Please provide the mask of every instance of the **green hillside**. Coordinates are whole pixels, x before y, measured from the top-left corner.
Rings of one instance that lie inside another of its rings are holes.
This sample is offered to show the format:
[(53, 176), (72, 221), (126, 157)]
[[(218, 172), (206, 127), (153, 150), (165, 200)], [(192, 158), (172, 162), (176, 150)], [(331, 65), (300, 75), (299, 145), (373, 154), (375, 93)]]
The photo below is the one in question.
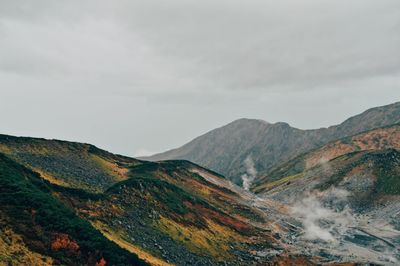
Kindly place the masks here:
[[(33, 252), (39, 256), (51, 258), (49, 264), (64, 265), (94, 265), (102, 261), (112, 265), (147, 265), (142, 260), (107, 239), (86, 221), (78, 217), (74, 212), (52, 196), (52, 192), (50, 184), (43, 180), (35, 173), (9, 159), (4, 155), (0, 153), (0, 184), (1, 226), (3, 237), (5, 229), (22, 237), (21, 241), (26, 248), (26, 253)], [(6, 255), (1, 254), (0, 262), (13, 265), (15, 262), (24, 263), (24, 253), (17, 252)]]

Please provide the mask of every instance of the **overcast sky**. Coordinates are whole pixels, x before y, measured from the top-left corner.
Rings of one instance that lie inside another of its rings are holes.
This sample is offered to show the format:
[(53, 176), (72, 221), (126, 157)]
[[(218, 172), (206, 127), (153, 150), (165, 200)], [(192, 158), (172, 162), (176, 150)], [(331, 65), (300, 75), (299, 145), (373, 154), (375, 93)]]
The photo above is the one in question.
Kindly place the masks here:
[(64, 139), (91, 143), (114, 152), (134, 156), (161, 151), (179, 146), (199, 135), (242, 117), (263, 119), (270, 122), (285, 121), (298, 128), (316, 128), (335, 124), (370, 107), (387, 104), (400, 100), (400, 0), (394, 0), (143, 0), (83, 1), (0, 0), (0, 132), (6, 134)]

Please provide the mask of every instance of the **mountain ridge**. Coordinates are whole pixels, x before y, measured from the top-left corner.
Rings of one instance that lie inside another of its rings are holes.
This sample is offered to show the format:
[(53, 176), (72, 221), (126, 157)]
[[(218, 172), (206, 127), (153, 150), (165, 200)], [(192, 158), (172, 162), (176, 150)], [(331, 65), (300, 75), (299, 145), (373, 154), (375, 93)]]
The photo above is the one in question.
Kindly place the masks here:
[[(117, 244), (121, 249), (137, 255), (138, 259), (154, 265), (215, 265), (223, 262), (229, 265), (244, 265), (261, 260), (267, 262), (267, 258), (258, 258), (255, 253), (260, 252), (267, 247), (287, 251), (267, 228), (272, 221), (258, 208), (251, 205), (249, 195), (242, 195), (243, 190), (234, 186), (222, 176), (188, 161), (147, 162), (125, 157), (120, 157), (85, 144), (33, 138), (8, 137), (0, 138), (0, 155), (7, 159), (10, 164), (20, 165), (34, 176), (34, 180), (46, 184), (46, 193), (44, 206), (59, 202), (61, 208), (68, 209), (105, 241), (111, 241)], [(18, 239), (17, 232), (30, 243), (30, 232), (22, 231), (3, 232), (2, 228), (10, 228), (18, 215), (11, 211), (15, 208), (10, 207), (9, 218), (0, 229), (0, 265), (4, 254), (2, 239), (11, 236)], [(40, 260), (40, 254), (50, 254), (49, 260), (59, 258), (51, 253), (51, 243), (46, 239), (54, 232), (47, 230), (42, 242), (48, 249), (36, 256)], [(77, 243), (82, 248), (79, 239), (86, 234), (65, 236), (65, 232), (61, 231), (62, 243)], [(0, 168), (0, 191), (5, 187), (2, 182), (7, 181), (7, 187), (12, 185), (12, 176), (6, 171)], [(14, 198), (2, 197), (3, 206), (13, 206)], [(111, 255), (104, 253), (105, 260), (111, 262), (115, 261)], [(30, 227), (29, 218), (20, 222), (24, 227)], [(57, 217), (51, 216), (56, 221), (46, 222), (50, 228), (57, 223)], [(18, 200), (29, 202), (29, 198), (25, 199), (17, 196)], [(65, 259), (69, 251), (64, 255), (60, 255), (61, 260)], [(67, 260), (66, 265), (74, 265)], [(290, 261), (298, 258), (285, 258)], [(312, 257), (303, 259), (309, 261)]]
[(274, 183), (281, 183), (280, 180), (284, 180), (285, 178), (294, 177), (307, 170), (349, 153), (372, 150), (395, 149), (400, 150), (400, 124), (396, 124), (387, 126), (365, 131), (360, 133), (333, 141), (298, 156), (275, 167), (264, 176), (260, 176), (253, 182), (252, 191), (260, 194), (263, 185), (272, 188)]
[[(256, 195), (234, 184), (222, 176), (189, 161), (175, 160), (156, 162), (148, 162), (111, 154), (84, 144), (25, 138), (12, 138), (0, 139), (0, 158), (7, 158), (8, 165), (21, 165), (22, 173), (17, 171), (14, 177), (5, 167), (0, 167), (0, 189), (3, 193), (0, 202), (7, 207), (5, 216), (0, 209), (0, 261), (5, 260), (32, 258), (53, 265), (52, 261), (62, 261), (67, 265), (75, 265), (69, 258), (72, 251), (82, 262), (90, 260), (88, 266), (98, 266), (110, 262), (122, 266), (110, 252), (100, 252), (99, 242), (106, 243), (129, 260), (129, 255), (126, 251), (136, 256), (130, 258), (159, 266), (183, 265), (357, 265), (356, 262), (380, 262), (392, 255), (398, 256), (392, 245), (399, 243), (397, 230), (392, 231), (393, 236), (386, 236), (381, 232), (374, 232), (380, 225), (377, 220), (357, 213), (367, 220), (375, 223), (373, 228), (363, 228), (358, 222), (345, 227), (346, 233), (340, 240), (340, 246), (331, 247), (332, 243), (316, 237), (311, 241), (306, 238), (307, 226), (302, 217), (293, 216), (293, 206), (284, 202), (295, 193), (278, 194), (274, 191)], [(344, 165), (340, 159), (335, 160), (332, 168), (334, 175), (327, 174), (319, 186), (322, 193), (331, 185), (348, 178), (346, 169), (354, 170), (353, 162), (364, 167), (361, 178), (373, 173), (383, 196), (393, 194), (394, 205), (381, 206), (378, 200), (376, 213), (381, 214), (387, 210), (391, 213), (387, 217), (395, 221), (399, 202), (398, 193), (400, 186), (395, 178), (400, 160), (400, 152), (389, 151), (382, 153), (373, 153), (359, 156), (350, 154), (343, 158), (349, 158)], [(36, 254), (32, 248), (37, 236), (31, 234), (32, 214), (40, 219), (44, 232), (34, 244), (44, 246), (43, 252)], [(20, 196), (18, 180), (32, 186), (39, 184), (46, 194), (34, 190), (35, 195)], [(91, 247), (99, 251), (94, 259), (84, 254), (85, 236)], [(85, 224), (93, 237), (73, 229), (76, 219)], [(41, 198), (38, 215), (30, 209), (31, 204), (37, 207), (36, 193)], [(368, 161), (377, 162), (374, 172), (368, 170)], [(369, 184), (359, 183), (357, 178), (350, 187), (362, 187)], [(388, 248), (388, 252), (374, 252), (375, 244), (380, 248)], [(356, 249), (363, 248), (363, 252), (343, 250), (342, 246)], [(63, 211), (66, 207), (69, 211), (68, 216), (77, 217), (69, 221)], [(22, 239), (21, 245), (9, 242), (10, 238), (15, 240)], [(382, 168), (389, 158), (392, 164)], [(24, 212), (15, 211), (26, 205)], [(308, 183), (305, 189), (314, 189)], [(19, 220), (21, 212), (26, 218)], [(381, 134), (382, 142), (387, 135)], [(330, 215), (335, 211), (326, 209)], [(367, 233), (373, 235), (365, 240)], [(53, 230), (62, 223), (63, 227)], [(20, 225), (23, 230), (18, 229), (15, 225)], [(126, 265), (136, 265), (127, 261)], [(294, 183), (286, 188), (292, 188)], [(376, 203), (372, 200), (366, 202)]]
[(302, 153), (322, 145), (330, 141), (371, 129), (400, 122), (400, 101), (389, 105), (372, 108), (347, 119), (340, 124), (324, 128), (303, 130), (291, 126), (284, 122), (270, 123), (257, 119), (238, 119), (226, 125), (210, 131), (200, 136), (180, 147), (148, 157), (141, 157), (141, 159), (153, 161), (175, 159), (185, 159), (220, 173), (240, 185), (242, 175), (246, 173), (246, 168), (243, 163), (247, 157), (251, 157), (257, 170), (262, 173), (281, 163)]

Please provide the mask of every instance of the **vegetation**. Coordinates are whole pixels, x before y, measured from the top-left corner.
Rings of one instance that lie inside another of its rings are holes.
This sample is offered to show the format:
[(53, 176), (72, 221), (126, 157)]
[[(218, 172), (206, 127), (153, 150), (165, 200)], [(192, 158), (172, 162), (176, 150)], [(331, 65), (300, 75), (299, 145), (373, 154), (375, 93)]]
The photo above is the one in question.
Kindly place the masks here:
[(44, 178), (55, 184), (76, 188), (84, 189), (88, 191), (97, 192), (103, 191), (117, 182), (127, 178), (128, 167), (140, 164), (140, 161), (126, 157), (109, 153), (88, 144), (77, 143), (54, 140), (48, 140), (32, 138), (19, 138), (10, 136), (0, 135), (0, 151), (19, 163), (34, 171), (39, 173)]
[(131, 189), (135, 189), (139, 191), (146, 191), (146, 193), (151, 193), (152, 197), (159, 202), (166, 205), (171, 213), (175, 213), (179, 215), (183, 215), (189, 212), (188, 208), (182, 203), (187, 202), (191, 202), (197, 204), (201, 204), (205, 205), (207, 203), (197, 198), (176, 186), (162, 180), (148, 176), (146, 177), (142, 177), (132, 178), (121, 182), (115, 185), (106, 191), (108, 194), (119, 191), (124, 187), (128, 187)]
[(13, 231), (22, 236), (24, 242), (30, 250), (53, 258), (56, 264), (75, 265), (93, 265), (102, 260), (106, 261), (109, 265), (146, 265), (135, 256), (107, 239), (87, 222), (75, 215), (73, 211), (69, 209), (51, 195), (51, 188), (38, 175), (0, 154), (0, 205), (5, 216), (4, 220), (11, 226)]
[[(4, 137), (0, 136), (0, 150), (7, 154), (0, 157), (0, 263), (18, 264), (28, 260), (31, 265), (143, 265), (145, 261), (154, 265), (214, 265), (224, 262), (245, 265), (269, 263), (285, 264), (284, 260), (296, 260), (303, 265), (303, 258), (287, 257), (279, 240), (287, 237), (283, 231), (285, 227), (276, 216), (272, 201), (260, 208), (250, 195), (233, 186), (223, 177), (187, 161), (144, 162), (117, 155), (110, 154), (91, 145), (34, 139)], [(268, 182), (257, 187), (261, 191), (279, 186), (285, 188), (296, 187), (297, 182), (310, 182), (312, 188), (323, 190), (335, 185), (341, 185), (351, 179), (364, 178), (364, 173), (368, 172), (368, 184), (358, 184), (354, 187), (369, 199), (376, 196), (400, 194), (399, 175), (400, 156), (398, 150), (370, 151), (355, 151), (359, 148), (364, 149), (373, 143), (381, 148), (383, 141), (377, 142), (371, 137), (352, 141), (344, 144), (354, 147), (354, 152), (348, 152), (328, 162), (330, 167), (324, 168), (325, 161), (317, 164), (309, 164), (309, 153), (291, 161), (279, 168)], [(336, 149), (331, 156), (348, 150)], [(389, 138), (384, 147), (396, 143)], [(264, 257), (258, 256), (263, 252), (272, 252)], [(283, 253), (276, 257), (276, 250)]]
[(377, 175), (376, 188), (376, 192), (393, 195), (400, 195), (400, 152), (396, 150), (392, 149), (387, 151), (382, 152), (374, 156), (379, 158), (377, 158), (377, 162), (376, 175)]
[(259, 193), (274, 187), (278, 180), (283, 179), (300, 174), (312, 168), (328, 162), (331, 160), (339, 158), (345, 159), (347, 157), (340, 157), (343, 155), (349, 154), (360, 151), (379, 150), (384, 150), (390, 148), (400, 149), (400, 125), (398, 124), (393, 125), (366, 131), (359, 134), (339, 139), (305, 153), (282, 164), (271, 170), (265, 175), (257, 179), (252, 189), (254, 192)]
[[(351, 118), (338, 125), (312, 130), (301, 130), (281, 122), (271, 124), (261, 120), (247, 119), (240, 119), (220, 128), (211, 131), (178, 148), (150, 157), (153, 160), (185, 159), (199, 164), (222, 174), (232, 181), (238, 184), (242, 183), (241, 177), (246, 171), (243, 161), (250, 155), (253, 159), (259, 173), (263, 175), (285, 162), (301, 154), (322, 146), (329, 142), (377, 128), (400, 123), (400, 103), (395, 103), (390, 105), (374, 108)], [(300, 172), (291, 172), (281, 177), (293, 175)]]

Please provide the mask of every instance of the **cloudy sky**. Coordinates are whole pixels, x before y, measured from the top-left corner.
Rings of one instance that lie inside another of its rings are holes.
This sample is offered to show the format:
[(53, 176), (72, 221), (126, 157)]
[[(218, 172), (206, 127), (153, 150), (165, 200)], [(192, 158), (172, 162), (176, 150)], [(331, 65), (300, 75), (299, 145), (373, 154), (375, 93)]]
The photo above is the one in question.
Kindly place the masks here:
[(370, 107), (400, 101), (400, 0), (394, 0), (170, 0), (84, 1), (0, 0), (0, 132), (6, 134), (65, 139), (92, 143), (109, 150), (127, 155), (143, 155), (176, 147), (209, 130), (243, 117), (263, 119), (270, 122), (285, 121), (298, 128), (316, 128), (337, 123)]

